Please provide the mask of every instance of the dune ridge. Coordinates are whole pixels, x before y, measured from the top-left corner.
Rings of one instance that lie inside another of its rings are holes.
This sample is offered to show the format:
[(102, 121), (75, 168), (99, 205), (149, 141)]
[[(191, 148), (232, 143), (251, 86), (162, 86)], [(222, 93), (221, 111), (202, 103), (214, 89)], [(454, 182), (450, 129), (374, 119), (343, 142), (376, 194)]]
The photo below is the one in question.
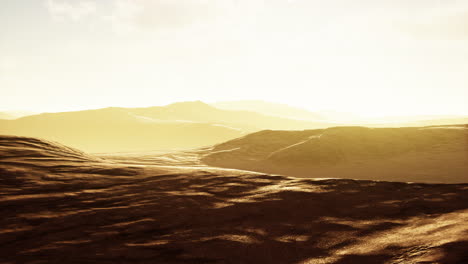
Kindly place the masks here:
[(152, 166), (145, 162), (138, 163), (139, 158), (129, 157), (132, 165), (125, 164), (124, 157), (106, 159), (94, 157), (58, 144), (33, 138), (0, 136), (0, 263), (287, 263), (436, 263), (453, 264), (466, 262), (468, 206), (468, 184), (417, 184), (339, 179), (313, 180), (210, 167), (160, 166)]
[(375, 180), (430, 182), (466, 182), (468, 178), (468, 128), (464, 126), (439, 126), (441, 127), (397, 128), (337, 127), (324, 129), (297, 131), (274, 131), (268, 130), (255, 133), (214, 146), (202, 159), (208, 165), (257, 171), (295, 176), (319, 178), (323, 177), (364, 179)]

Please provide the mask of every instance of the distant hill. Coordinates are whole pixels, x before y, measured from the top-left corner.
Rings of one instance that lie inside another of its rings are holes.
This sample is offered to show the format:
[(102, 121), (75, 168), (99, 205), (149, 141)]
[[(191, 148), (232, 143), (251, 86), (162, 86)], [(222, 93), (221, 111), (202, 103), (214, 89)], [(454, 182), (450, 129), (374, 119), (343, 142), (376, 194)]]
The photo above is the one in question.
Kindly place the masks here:
[(192, 148), (211, 145), (241, 136), (247, 133), (267, 129), (303, 129), (321, 127), (326, 127), (328, 124), (301, 121), (263, 115), (254, 112), (221, 110), (199, 101), (177, 103), (161, 107), (135, 108), (122, 108), (114, 107), (101, 109), (58, 113), (46, 113), (24, 117), (14, 120), (0, 120), (0, 134), (36, 137), (57, 141), (90, 152), (146, 151), (150, 150)]
[(293, 107), (286, 104), (269, 102), (258, 100), (241, 100), (237, 101), (223, 101), (210, 104), (220, 109), (233, 110), (240, 110), (258, 112), (267, 115), (287, 118), (291, 119), (304, 120), (319, 122), (326, 122), (336, 124), (357, 124), (372, 123), (372, 121), (366, 122), (366, 120), (359, 116), (351, 113), (329, 110), (324, 110), (313, 112), (297, 107)]
[(374, 180), (432, 182), (468, 182), (468, 127), (464, 126), (441, 126), (443, 127), (399, 128), (339, 127), (323, 129), (300, 131), (263, 131), (255, 133), (217, 145), (202, 160), (209, 165), (302, 177), (323, 178), (349, 178)]
[(176, 120), (182, 121), (215, 123), (230, 126), (249, 132), (261, 130), (266, 128), (271, 129), (279, 129), (300, 130), (310, 128), (328, 127), (334, 125), (326, 122), (316, 122), (297, 120), (266, 115), (254, 111), (236, 110), (226, 110), (218, 108), (200, 101), (194, 101), (192, 102), (180, 102), (160, 107), (160, 106), (144, 108), (130, 108), (126, 109), (133, 114), (151, 118), (157, 120), (167, 120), (171, 121)]
[(23, 111), (3, 111), (5, 112), (0, 112), (0, 119), (7, 119), (9, 120), (19, 118), (25, 116), (34, 114), (33, 112)]
[(325, 117), (327, 116), (316, 113), (311, 112), (304, 109), (299, 108), (290, 106), (285, 104), (268, 102), (259, 100), (242, 100), (238, 101), (226, 101), (210, 104), (216, 107), (221, 109), (232, 110), (243, 110), (256, 112), (267, 115), (287, 118), (294, 119), (314, 121), (319, 121), (323, 122), (328, 119)]
[(393, 120), (382, 123), (372, 123), (367, 126), (376, 127), (410, 127), (433, 126), (457, 125), (468, 124), (468, 117), (464, 116), (418, 116), (411, 118), (411, 120), (406, 120), (402, 117), (399, 121), (397, 117), (389, 120)]
[(406, 127), (411, 126), (415, 127), (422, 126), (447, 125), (456, 124), (468, 124), (468, 116), (444, 115), (426, 115), (404, 116), (370, 117), (364, 117), (351, 113), (330, 110), (313, 112), (303, 109), (289, 106), (285, 104), (268, 102), (257, 100), (241, 100), (239, 101), (229, 101), (219, 102), (210, 104), (218, 108), (230, 110), (242, 110), (258, 112), (266, 115), (282, 117), (292, 119), (307, 120), (311, 121), (333, 123), (336, 125), (350, 125), (374, 127)]

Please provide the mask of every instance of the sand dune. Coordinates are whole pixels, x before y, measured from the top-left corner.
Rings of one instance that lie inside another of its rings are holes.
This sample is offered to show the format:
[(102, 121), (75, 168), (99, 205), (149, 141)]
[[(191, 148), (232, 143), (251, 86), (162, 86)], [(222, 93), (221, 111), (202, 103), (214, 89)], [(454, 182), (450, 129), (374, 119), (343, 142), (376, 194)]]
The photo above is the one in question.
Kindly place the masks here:
[(0, 120), (0, 134), (5, 134), (37, 137), (56, 141), (91, 152), (144, 151), (202, 147), (220, 143), (243, 135), (248, 132), (258, 131), (264, 129), (298, 129), (322, 127), (327, 125), (320, 123), (306, 122), (262, 115), (253, 112), (220, 110), (201, 102), (181, 102), (162, 107), (134, 108), (110, 108), (72, 112), (54, 113), (48, 113), (24, 117), (16, 120)]
[(392, 128), (340, 127), (324, 129), (300, 131), (263, 131), (217, 145), (204, 157), (203, 161), (209, 165), (304, 177), (324, 178), (322, 177), (399, 181), (455, 183), (468, 181), (468, 129), (464, 126), (446, 126), (448, 127)]
[(468, 185), (409, 184), (404, 183), (345, 180), (336, 179), (322, 180), (302, 179), (207, 167), (194, 168), (179, 166), (151, 166), (133, 157), (128, 158), (134, 165), (126, 165), (124, 157), (105, 159), (91, 156), (65, 146), (32, 138), (1, 136), (0, 141), (0, 263), (292, 263), (464, 263), (468, 261), (466, 235), (468, 231)]

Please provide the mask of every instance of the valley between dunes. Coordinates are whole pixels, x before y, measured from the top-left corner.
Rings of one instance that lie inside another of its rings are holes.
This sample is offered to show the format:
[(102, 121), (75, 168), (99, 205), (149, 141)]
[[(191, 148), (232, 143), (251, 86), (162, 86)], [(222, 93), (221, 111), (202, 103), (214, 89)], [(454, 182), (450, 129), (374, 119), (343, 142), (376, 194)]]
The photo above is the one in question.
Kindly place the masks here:
[[(374, 180), (330, 179), (311, 179), (282, 176), (207, 165), (204, 160), (226, 164), (227, 156), (236, 157), (244, 156), (255, 164), (266, 154), (281, 164), (286, 158), (281, 151), (274, 154), (261, 148), (255, 153), (244, 150), (254, 142), (234, 148), (230, 145), (244, 144), (248, 136), (226, 143), (232, 151), (220, 152), (226, 145), (218, 145), (213, 148), (171, 153), (129, 153), (92, 155), (55, 143), (34, 138), (10, 136), (0, 136), (0, 263), (286, 263), (406, 263), (468, 263), (468, 184), (446, 184), (379, 181), (378, 169), (366, 175), (376, 174)], [(422, 139), (409, 147), (396, 148), (399, 155), (408, 155), (414, 151), (434, 153), (443, 149), (452, 151), (456, 157), (461, 159), (461, 149), (455, 142), (463, 137), (462, 127), (443, 135), (437, 134), (439, 130), (429, 131), (431, 137), (437, 137), (443, 144), (431, 150), (426, 149)], [(348, 154), (356, 155), (361, 150), (348, 146), (339, 152), (324, 143), (307, 142), (324, 150), (330, 150), (332, 161), (319, 157), (320, 164), (328, 164), (344, 158), (354, 163)], [(310, 131), (287, 141), (303, 142), (303, 135), (310, 139)], [(365, 151), (385, 156), (387, 152), (368, 147)], [(355, 135), (372, 136), (363, 131), (358, 131)], [(320, 178), (319, 172), (310, 177)], [(247, 161), (241, 166), (251, 166)], [(465, 148), (464, 141), (458, 141)]]

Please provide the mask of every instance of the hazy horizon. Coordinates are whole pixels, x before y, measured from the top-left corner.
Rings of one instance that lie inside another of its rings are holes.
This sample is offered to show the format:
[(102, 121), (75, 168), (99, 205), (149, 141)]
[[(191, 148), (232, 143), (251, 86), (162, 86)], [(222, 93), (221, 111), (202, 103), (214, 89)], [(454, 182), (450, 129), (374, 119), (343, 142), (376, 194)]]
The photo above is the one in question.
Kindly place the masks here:
[(185, 0), (181, 1), (117, 0), (94, 1), (90, 0), (46, 0), (42, 1), (8, 0), (2, 2), (0, 10), (0, 93), (2, 97), (2, 110), (22, 110), (38, 112), (57, 112), (108, 107), (141, 107), (170, 104), (174, 102), (200, 100), (208, 103), (235, 100), (259, 100), (282, 103), (311, 111), (330, 110), (369, 116), (435, 115), (468, 115), (468, 79), (468, 36), (464, 29), (467, 21), (468, 1), (392, 1), (388, 0), (351, 2), (339, 0), (326, 1), (233, 1)]
[[(346, 116), (352, 116), (357, 119), (349, 120), (357, 122), (367, 120), (372, 120), (391, 121), (395, 122), (397, 120), (386, 120), (386, 118), (394, 119), (399, 117), (404, 118), (418, 118), (422, 119), (426, 117), (430, 119), (436, 118), (467, 117), (468, 113), (465, 114), (461, 113), (423, 113), (391, 115), (370, 113), (369, 114), (349, 111), (342, 111), (334, 109), (309, 109), (304, 107), (291, 105), (285, 103), (260, 100), (244, 100), (222, 101), (216, 101), (210, 102), (194, 99), (196, 100), (184, 101), (176, 101), (155, 105), (112, 105), (88, 108), (76, 107), (71, 106), (63, 109), (51, 109), (43, 111), (39, 110), (40, 111), (29, 110), (28, 108), (20, 109), (4, 109), (0, 108), (0, 113), (10, 113), (19, 117), (31, 115), (51, 113), (58, 113), (75, 112), (91, 110), (96, 110), (110, 108), (140, 108), (163, 107), (174, 104), (180, 103), (201, 102), (209, 105), (213, 107), (218, 108), (217, 104), (224, 103), (251, 102), (252, 104), (256, 102), (269, 104), (280, 105), (310, 112), (311, 113), (333, 113), (337, 115), (343, 115), (343, 119)], [(245, 109), (240, 108), (235, 110), (253, 111), (262, 114), (262, 111)], [(219, 108), (228, 110), (228, 108)], [(403, 118), (401, 121), (405, 121)]]

